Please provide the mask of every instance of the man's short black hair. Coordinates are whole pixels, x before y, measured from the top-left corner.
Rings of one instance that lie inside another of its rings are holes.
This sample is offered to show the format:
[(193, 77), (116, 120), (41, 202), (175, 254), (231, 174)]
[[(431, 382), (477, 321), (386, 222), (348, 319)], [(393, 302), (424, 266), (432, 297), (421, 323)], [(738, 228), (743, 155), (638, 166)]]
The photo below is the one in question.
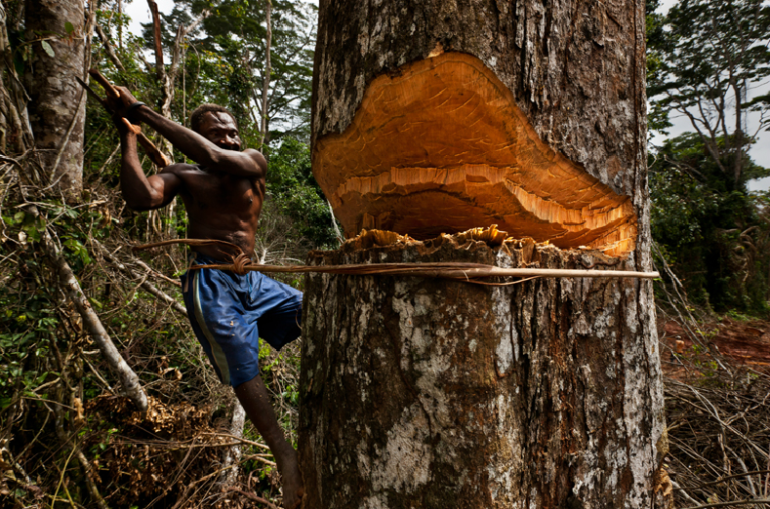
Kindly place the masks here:
[(200, 128), (205, 114), (208, 113), (221, 113), (220, 112), (228, 114), (233, 120), (237, 128), (238, 123), (231, 111), (224, 107), (216, 104), (205, 103), (197, 107), (192, 113), (190, 117), (190, 128), (195, 132), (200, 133)]

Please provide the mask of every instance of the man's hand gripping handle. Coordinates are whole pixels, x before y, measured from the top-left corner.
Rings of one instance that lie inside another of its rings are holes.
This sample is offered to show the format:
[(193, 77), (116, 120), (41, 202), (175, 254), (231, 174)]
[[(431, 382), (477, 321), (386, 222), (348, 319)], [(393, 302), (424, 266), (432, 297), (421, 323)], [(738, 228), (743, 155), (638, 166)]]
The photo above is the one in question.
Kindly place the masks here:
[[(132, 124), (129, 120), (124, 117), (122, 119), (130, 131), (136, 135), (139, 142), (142, 146), (153, 163), (157, 165), (159, 168), (163, 168), (171, 164), (167, 157), (141, 132), (141, 128), (137, 125)], [(89, 69), (89, 75), (104, 88), (108, 101), (100, 100), (103, 106), (112, 113), (109, 102), (115, 103), (121, 99), (120, 91), (116, 88), (96, 69)]]

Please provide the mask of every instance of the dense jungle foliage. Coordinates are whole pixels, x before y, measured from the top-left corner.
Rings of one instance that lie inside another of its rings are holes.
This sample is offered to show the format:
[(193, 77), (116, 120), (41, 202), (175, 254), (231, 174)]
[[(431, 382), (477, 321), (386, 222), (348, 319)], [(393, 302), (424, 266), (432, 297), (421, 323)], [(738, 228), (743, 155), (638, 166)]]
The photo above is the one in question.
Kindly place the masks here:
[[(269, 159), (266, 202), (260, 222), (255, 257), (264, 263), (302, 263), (308, 250), (339, 246), (338, 227), (310, 170), (309, 123), (316, 7), (298, 0), (177, 0), (171, 14), (159, 16), (164, 60), (157, 55), (152, 22), (139, 34), (129, 32), (124, 0), (104, 0), (87, 5), (83, 27), (68, 24), (61, 33), (28, 31), (24, 0), (2, 0), (0, 41), (3, 127), (0, 146), (0, 505), (11, 507), (264, 507), (281, 502), (275, 463), (251, 425), (242, 430), (232, 424), (235, 404), (231, 390), (219, 384), (184, 315), (178, 277), (188, 265), (186, 249), (171, 246), (133, 254), (130, 245), (185, 236), (187, 218), (181, 201), (161, 211), (135, 212), (126, 208), (119, 192), (120, 143), (110, 116), (91, 98), (86, 105), (82, 196), (75, 201), (55, 192), (54, 180), (40, 163), (25, 131), (14, 131), (14, 118), (22, 118), (37, 54), (55, 52), (50, 41), (86, 41), (89, 63), (114, 83), (128, 87), (137, 98), (185, 126), (194, 107), (208, 101), (227, 106), (236, 115), (245, 146), (261, 149)], [(748, 156), (757, 133), (746, 132), (741, 121), (727, 125), (737, 114), (759, 117), (768, 97), (747, 98), (743, 90), (768, 76), (769, 9), (756, 0), (728, 3), (742, 12), (732, 12), (719, 2), (682, 0), (667, 16), (656, 14), (657, 1), (648, 0), (648, 82), (651, 101), (650, 130), (666, 131), (669, 115), (693, 114), (693, 131), (650, 147), (649, 176), (657, 264), (671, 266), (673, 276), (681, 280), (692, 302), (715, 311), (767, 315), (770, 296), (770, 194), (747, 192), (748, 180), (770, 174)], [(91, 330), (61, 284), (60, 262), (65, 261), (108, 335), (139, 378), (149, 400), (149, 412), (137, 413), (93, 340)], [(293, 437), (298, 385), (298, 346), (276, 353), (265, 347), (262, 371), (287, 434)], [(717, 15), (743, 36), (737, 42), (721, 31), (708, 30), (708, 19)], [(715, 57), (700, 50), (717, 40), (732, 54)], [(301, 289), (301, 278), (286, 276), (282, 280)], [(146, 156), (141, 163), (148, 174), (157, 170)], [(150, 131), (146, 133), (161, 149), (170, 148)], [(169, 151), (175, 161), (184, 161), (183, 154)]]
[(733, 310), (765, 317), (770, 309), (770, 218), (768, 214), (769, 192), (749, 192), (747, 184), (750, 180), (770, 176), (770, 170), (755, 163), (749, 153), (761, 130), (770, 128), (766, 112), (770, 99), (765, 82), (770, 75), (768, 41), (770, 34), (770, 7), (760, 0), (746, 0), (738, 2), (715, 2), (703, 0), (682, 0), (665, 15), (655, 12), (661, 2), (657, 0), (647, 0), (647, 27), (648, 47), (647, 66), (648, 96), (651, 100), (649, 131), (666, 133), (674, 116), (688, 119), (692, 131), (667, 139), (661, 146), (649, 145), (649, 182), (652, 201), (651, 220), (659, 265), (665, 260), (683, 283), (692, 302), (722, 312)]
[[(126, 208), (119, 191), (120, 143), (110, 115), (90, 97), (86, 109), (82, 200), (70, 200), (45, 187), (51, 183), (30, 151), (14, 151), (14, 132), (4, 130), (0, 196), (3, 240), (0, 255), (0, 470), (6, 473), (0, 482), (0, 506), (191, 507), (248, 507), (280, 502), (280, 484), (274, 460), (251, 424), (232, 427), (235, 399), (230, 388), (221, 386), (193, 334), (184, 312), (178, 278), (188, 265), (186, 249), (171, 247), (134, 255), (130, 245), (185, 236), (187, 218), (181, 200), (164, 210), (138, 213)], [(142, 34), (129, 33), (125, 2), (110, 0), (87, 6), (85, 29), (91, 61), (112, 83), (127, 86), (138, 99), (161, 112), (167, 101), (169, 118), (188, 126), (190, 112), (204, 101), (224, 105), (236, 115), (244, 146), (260, 149), (269, 159), (266, 196), (254, 256), (263, 263), (302, 263), (309, 248), (335, 248), (339, 243), (331, 211), (310, 170), (309, 113), (316, 7), (307, 3), (272, 0), (270, 21), (271, 37), (269, 84), (265, 88), (267, 3), (242, 0), (218, 2), (177, 2), (169, 15), (160, 14), (164, 74), (159, 73), (152, 22)], [(115, 388), (119, 385), (76, 309), (60, 290), (59, 275), (43, 246), (46, 235), (71, 269), (109, 336), (141, 381), (150, 403), (144, 415)], [(79, 33), (41, 33), (25, 31), (25, 1), (2, 3), (6, 64), (0, 70), (7, 90), (15, 79), (25, 86), (37, 52), (56, 51), (48, 38), (75, 39)], [(293, 441), (298, 381), (298, 347), (294, 344), (277, 354), (266, 345), (260, 352), (262, 376), (273, 395), (279, 421)], [(301, 289), (301, 278), (286, 276), (278, 278)], [(142, 166), (148, 175), (157, 171), (146, 156)], [(145, 132), (162, 150), (170, 148), (151, 132)], [(230, 494), (242, 491), (239, 501), (230, 500), (223, 489)], [(184, 161), (183, 154), (172, 152), (173, 161)], [(180, 36), (179, 26), (191, 29)], [(93, 25), (87, 22), (93, 7)]]

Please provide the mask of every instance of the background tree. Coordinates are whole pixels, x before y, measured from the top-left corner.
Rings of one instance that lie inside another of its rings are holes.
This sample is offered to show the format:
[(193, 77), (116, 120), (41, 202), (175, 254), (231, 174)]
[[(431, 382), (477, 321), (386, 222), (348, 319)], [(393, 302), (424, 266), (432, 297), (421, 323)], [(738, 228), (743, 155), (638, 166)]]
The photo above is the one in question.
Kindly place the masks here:
[(85, 93), (74, 78), (87, 79), (83, 68), (91, 61), (84, 42), (90, 40), (93, 27), (92, 12), (85, 12), (83, 0), (70, 0), (58, 2), (28, 0), (25, 9), (26, 46), (22, 58), (26, 57), (25, 74), (26, 88), (29, 93), (29, 119), (35, 141), (36, 153), (41, 170), (48, 185), (54, 187), (72, 201), (79, 200), (82, 189), (82, 163), (85, 110)]
[[(718, 310), (735, 309), (761, 315), (767, 311), (767, 278), (768, 258), (767, 251), (756, 246), (765, 245), (769, 229), (762, 198), (765, 193), (749, 193), (744, 190), (732, 190), (731, 181), (714, 162), (697, 133), (687, 133), (666, 141), (650, 160), (650, 186), (653, 203), (651, 219), (653, 236), (666, 260), (684, 283), (693, 302), (707, 307), (712, 306)], [(743, 172), (749, 178), (765, 176), (768, 170), (753, 163), (748, 154), (744, 154)]]
[(655, 31), (650, 46), (660, 57), (660, 66), (648, 86), (652, 102), (667, 110), (673, 110), (687, 117), (715, 165), (725, 174), (732, 189), (743, 189), (747, 179), (744, 170), (750, 163), (745, 156), (756, 132), (747, 132), (746, 115), (757, 110), (760, 116), (764, 116), (764, 104), (747, 100), (750, 89), (770, 74), (770, 49), (766, 46), (770, 34), (770, 7), (761, 0), (733, 0), (724, 2), (708, 0), (683, 0), (670, 9), (665, 19), (665, 29), (661, 32)]
[[(761, 313), (767, 312), (767, 266), (770, 258), (761, 252), (747, 256), (754, 244), (760, 242), (770, 226), (764, 220), (747, 188), (747, 180), (769, 176), (770, 172), (752, 161), (749, 151), (765, 121), (767, 105), (761, 96), (751, 100), (752, 89), (770, 75), (768, 40), (770, 36), (770, 7), (761, 1), (745, 0), (722, 2), (702, 0), (681, 0), (664, 16), (654, 13), (659, 2), (647, 2), (648, 72), (648, 94), (651, 98), (651, 129), (663, 132), (671, 125), (667, 117), (673, 114), (684, 115), (695, 132), (679, 136), (654, 149), (650, 163), (653, 204), (653, 235), (695, 301), (722, 310), (733, 308)], [(755, 124), (750, 133), (747, 126)]]
[[(185, 66), (190, 73), (199, 63), (207, 66), (198, 78), (200, 86), (211, 101), (227, 106), (237, 114), (241, 128), (250, 146), (268, 145), (271, 140), (279, 141), (283, 136), (292, 136), (307, 143), (309, 139), (310, 91), (311, 86), (313, 46), (315, 39), (315, 6), (302, 2), (272, 1), (271, 20), (272, 40), (270, 54), (270, 78), (266, 81), (266, 12), (267, 2), (250, 2), (243, 0), (228, 0), (216, 4), (217, 15), (204, 20), (200, 34), (189, 41), (195, 52), (193, 59), (202, 59), (206, 62), (190, 61)], [(168, 29), (187, 23), (192, 13), (202, 12), (208, 4), (198, 1), (177, 2), (170, 15), (162, 15), (164, 48), (173, 44), (173, 31)], [(268, 80), (267, 112), (263, 115), (263, 89)], [(151, 25), (145, 26), (145, 39), (151, 34)], [(268, 132), (262, 134), (263, 118)]]

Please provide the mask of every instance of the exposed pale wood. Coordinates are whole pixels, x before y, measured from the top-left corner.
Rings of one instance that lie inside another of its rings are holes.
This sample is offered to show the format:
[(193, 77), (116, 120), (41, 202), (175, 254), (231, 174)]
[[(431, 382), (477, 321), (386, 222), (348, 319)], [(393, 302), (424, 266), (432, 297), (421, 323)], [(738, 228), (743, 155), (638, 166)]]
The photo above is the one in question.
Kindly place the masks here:
[(421, 239), (495, 223), (515, 237), (529, 236), (564, 248), (586, 246), (606, 251), (610, 256), (633, 251), (636, 234), (636, 218), (629, 197), (621, 196), (543, 142), (515, 102), (512, 94), (478, 58), (462, 53), (445, 53), (398, 68), (398, 73), (381, 75), (371, 82), (351, 125), (343, 133), (318, 139), (313, 152), (313, 169), (349, 238), (364, 228), (391, 230)]

